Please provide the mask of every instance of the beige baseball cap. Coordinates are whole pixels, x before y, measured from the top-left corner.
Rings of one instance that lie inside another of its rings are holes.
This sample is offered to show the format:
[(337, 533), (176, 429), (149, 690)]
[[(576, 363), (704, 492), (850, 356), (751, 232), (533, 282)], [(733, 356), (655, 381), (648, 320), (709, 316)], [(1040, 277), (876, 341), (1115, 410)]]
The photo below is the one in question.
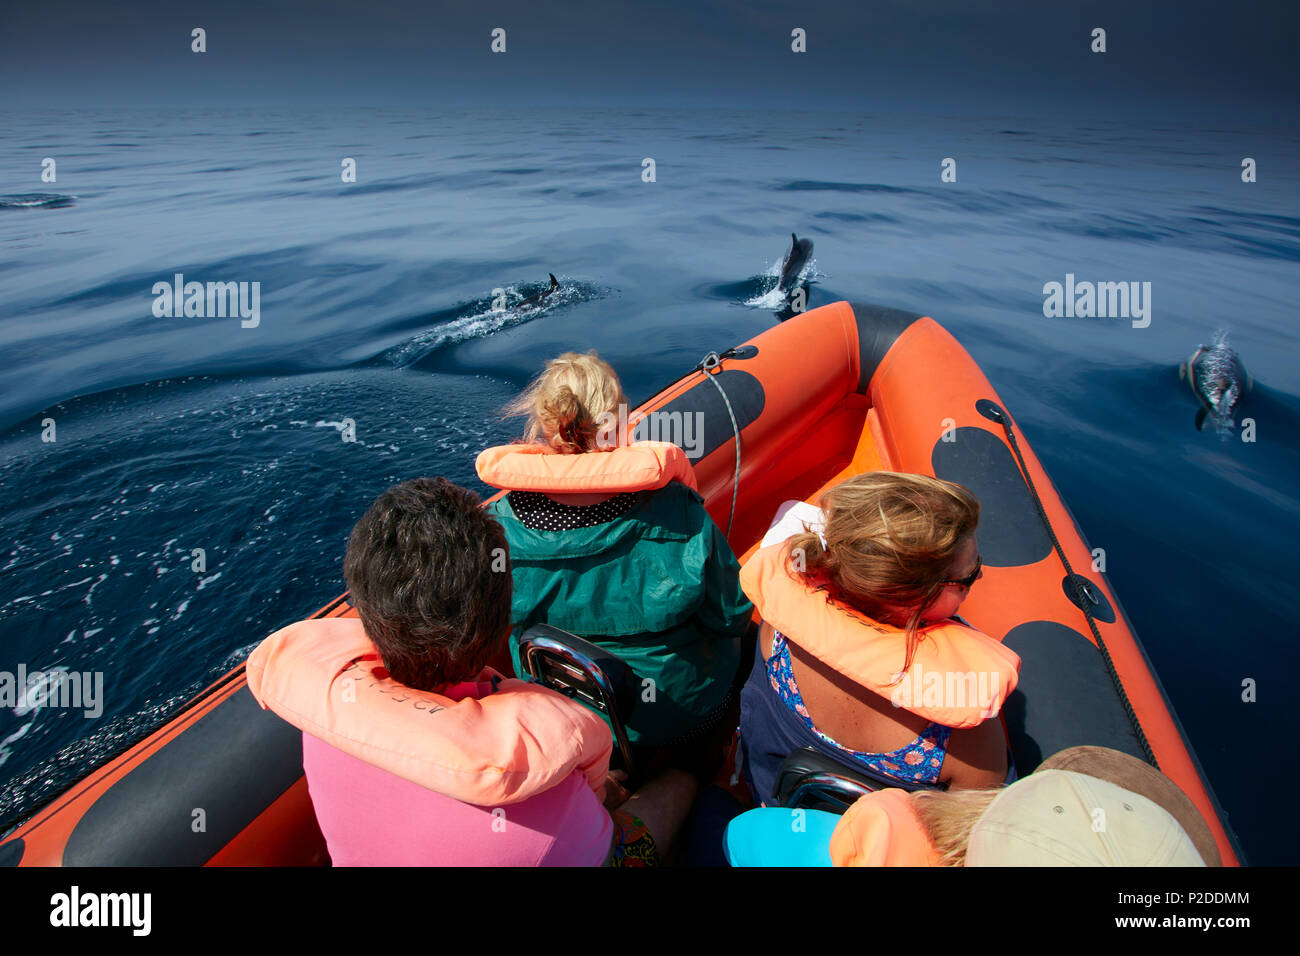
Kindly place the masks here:
[(1042, 768), (1013, 784), (996, 797), (971, 830), (965, 866), (1206, 866), (1196, 846), (1175, 817), (1153, 800), (1104, 779), (1076, 771)]
[(1067, 770), (1102, 779), (1147, 798), (1161, 807), (1177, 820), (1196, 847), (1207, 866), (1217, 867), (1222, 865), (1220, 853), (1212, 831), (1189, 797), (1167, 776), (1143, 760), (1113, 749), (1092, 745), (1083, 745), (1062, 750), (1042, 762), (1036, 771)]

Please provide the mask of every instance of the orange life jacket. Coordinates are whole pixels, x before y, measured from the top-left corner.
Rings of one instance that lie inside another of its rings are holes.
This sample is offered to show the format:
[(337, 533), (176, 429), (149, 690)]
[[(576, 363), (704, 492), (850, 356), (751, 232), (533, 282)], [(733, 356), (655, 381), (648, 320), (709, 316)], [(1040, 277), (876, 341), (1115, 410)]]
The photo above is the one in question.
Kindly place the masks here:
[[(348, 754), (426, 788), (464, 802), (486, 807), (521, 802), (558, 784), (576, 769), (582, 772), (593, 791), (602, 796), (612, 748), (611, 731), (594, 712), (542, 686), (513, 679), (501, 679), (494, 694), (457, 701), (436, 693), (411, 689), (390, 678), (358, 618), (324, 618), (294, 623), (265, 639), (246, 662), (247, 683), (256, 700), (299, 729)], [(479, 682), (501, 677), (489, 668), (476, 677)]]
[(830, 853), (833, 866), (939, 866), (940, 861), (926, 830), (911, 805), (911, 800), (904, 790), (888, 788), (863, 796), (851, 806), (834, 829), (830, 844)]
[(507, 490), (534, 491), (555, 494), (578, 493), (618, 493), (662, 488), (673, 480), (698, 491), (692, 464), (680, 446), (667, 442), (645, 441), (601, 451), (578, 454), (560, 454), (540, 444), (519, 443), (485, 449), (476, 459), (476, 468), (480, 479), (491, 486)]
[(832, 601), (827, 594), (795, 578), (787, 566), (788, 551), (784, 542), (757, 551), (741, 569), (740, 584), (764, 620), (798, 646), (849, 679), (891, 700), (895, 705), (940, 724), (955, 728), (970, 728), (995, 715), (1018, 683), (1019, 656), (996, 640), (975, 629), (950, 621), (921, 628), (911, 667), (898, 679), (906, 657), (906, 630), (875, 621)]

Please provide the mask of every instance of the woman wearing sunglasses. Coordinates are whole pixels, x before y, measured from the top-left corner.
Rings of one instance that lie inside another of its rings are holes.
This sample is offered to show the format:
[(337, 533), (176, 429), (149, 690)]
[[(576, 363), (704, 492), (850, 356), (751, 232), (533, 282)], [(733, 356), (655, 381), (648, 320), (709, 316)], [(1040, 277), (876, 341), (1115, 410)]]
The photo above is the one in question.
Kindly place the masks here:
[(781, 761), (799, 747), (810, 747), (853, 768), (868, 770), (904, 785), (945, 785), (956, 789), (1001, 786), (1007, 775), (1006, 741), (997, 714), (1018, 680), (1019, 656), (957, 617), (958, 608), (982, 575), (977, 536), (979, 501), (960, 485), (921, 475), (874, 472), (858, 475), (825, 493), (823, 511), (790, 537), (757, 551), (741, 571), (741, 583), (763, 619), (756, 662), (742, 696), (741, 745), (745, 776), (758, 803), (771, 803)]

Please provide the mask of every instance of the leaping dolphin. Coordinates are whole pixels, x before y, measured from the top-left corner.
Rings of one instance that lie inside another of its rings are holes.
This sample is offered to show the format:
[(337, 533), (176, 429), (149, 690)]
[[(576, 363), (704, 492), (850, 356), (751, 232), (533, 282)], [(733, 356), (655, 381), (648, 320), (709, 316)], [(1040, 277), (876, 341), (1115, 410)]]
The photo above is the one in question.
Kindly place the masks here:
[(1226, 343), (1226, 332), (1218, 331), (1211, 346), (1201, 345), (1179, 368), (1180, 379), (1186, 380), (1202, 404), (1196, 415), (1195, 424), (1198, 431), (1202, 430), (1207, 417), (1211, 417), (1220, 430), (1234, 425), (1233, 414), (1242, 396), (1253, 388), (1253, 381), (1236, 354)]
[(523, 300), (516, 308), (520, 310), (534, 308), (540, 308), (548, 297), (554, 293), (559, 285), (558, 281), (553, 273), (548, 273), (551, 284), (549, 288), (545, 289), (538, 293)]
[(788, 294), (795, 287), (804, 268), (811, 257), (813, 250), (813, 241), (806, 239), (801, 240), (792, 232), (792, 245), (785, 257), (781, 269), (778, 289)]

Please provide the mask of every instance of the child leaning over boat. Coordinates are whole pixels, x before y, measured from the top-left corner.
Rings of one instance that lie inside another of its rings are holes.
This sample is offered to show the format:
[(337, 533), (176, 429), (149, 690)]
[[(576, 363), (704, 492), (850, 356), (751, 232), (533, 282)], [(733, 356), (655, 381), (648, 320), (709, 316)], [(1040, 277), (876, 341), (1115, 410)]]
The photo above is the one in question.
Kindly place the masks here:
[(506, 654), (512, 586), (505, 534), (475, 494), (439, 478), (414, 480), (388, 490), (371, 505), (350, 534), (344, 570), (357, 614), (300, 621), (267, 638), (247, 660), (248, 685), (257, 701), (303, 731), (303, 765), (316, 817), (335, 865), (637, 865), (656, 862), (679, 828), (695, 791), (694, 779), (679, 771), (659, 776), (610, 815), (603, 806), (612, 744), (610, 731), (595, 713), (542, 686), (504, 678), (488, 664)]
[(741, 583), (763, 618), (756, 661), (742, 695), (741, 744), (745, 776), (757, 802), (771, 802), (781, 761), (795, 750), (808, 746), (851, 767), (860, 767), (906, 786), (943, 784), (955, 789), (1001, 785), (1007, 774), (1006, 741), (997, 714), (1018, 680), (1019, 656), (956, 617), (957, 610), (982, 573), (977, 540), (979, 502), (960, 485), (921, 475), (875, 472), (855, 476), (826, 493), (824, 522), (759, 550), (742, 569)]
[[(528, 418), (523, 442), (485, 450), (476, 461), (481, 480), (510, 492), (489, 507), (506, 531), (514, 569), (514, 635), (543, 622), (592, 641), (622, 658), (634, 672), (640, 692), (625, 723), (641, 766), (680, 765), (708, 779), (738, 718), (737, 678), (741, 640), (750, 624), (752, 607), (739, 586), (737, 559), (696, 492), (693, 469), (682, 448), (667, 442), (631, 442), (613, 426), (626, 420), (627, 400), (614, 370), (593, 352), (556, 357), (507, 411)], [(517, 642), (512, 639), (512, 653), (519, 673)]]

